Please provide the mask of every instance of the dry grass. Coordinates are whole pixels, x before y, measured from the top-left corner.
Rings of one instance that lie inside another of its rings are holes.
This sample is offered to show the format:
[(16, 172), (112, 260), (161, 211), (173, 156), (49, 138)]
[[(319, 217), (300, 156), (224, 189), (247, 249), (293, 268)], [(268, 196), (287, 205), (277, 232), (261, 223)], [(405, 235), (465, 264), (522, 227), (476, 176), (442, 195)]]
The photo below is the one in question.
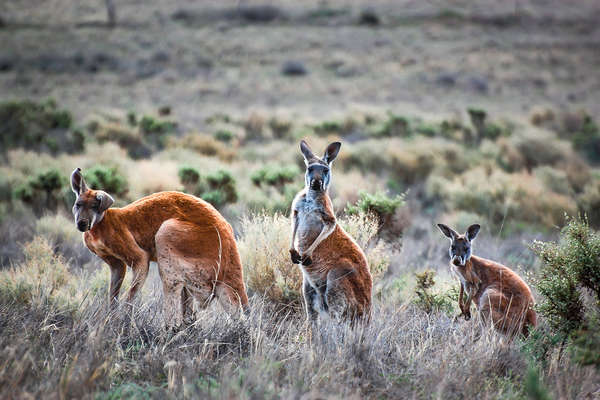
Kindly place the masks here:
[[(383, 298), (375, 302), (370, 326), (353, 328), (325, 320), (311, 330), (299, 315), (272, 311), (258, 293), (251, 297), (251, 312), (240, 318), (230, 318), (217, 306), (199, 314), (196, 323), (175, 334), (164, 332), (159, 291), (155, 275), (146, 285), (147, 289), (130, 314), (124, 306), (111, 313), (106, 308), (105, 293), (97, 288), (107, 284), (107, 274), (73, 274), (63, 260), (53, 255), (50, 247), (40, 238), (27, 245), (27, 260), (17, 268), (0, 273), (0, 325), (2, 329), (0, 359), (0, 397), (117, 398), (297, 398), (301, 397), (493, 399), (502, 398), (525, 398), (524, 383), (528, 362), (520, 341), (508, 342), (492, 330), (480, 327), (477, 319), (467, 322), (436, 313), (427, 314), (408, 304)], [(553, 395), (568, 398), (585, 397), (597, 389), (599, 372), (573, 363), (565, 353), (559, 362), (555, 351), (541, 376)]]

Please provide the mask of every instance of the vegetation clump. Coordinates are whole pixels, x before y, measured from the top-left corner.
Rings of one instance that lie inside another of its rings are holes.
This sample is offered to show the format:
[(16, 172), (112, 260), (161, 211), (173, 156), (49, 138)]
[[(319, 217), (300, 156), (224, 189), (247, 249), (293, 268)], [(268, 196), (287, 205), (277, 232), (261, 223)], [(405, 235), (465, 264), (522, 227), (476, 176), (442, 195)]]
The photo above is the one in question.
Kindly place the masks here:
[(33, 210), (38, 214), (48, 211), (56, 211), (58, 205), (60, 200), (60, 191), (66, 180), (57, 169), (49, 169), (39, 173), (33, 177), (15, 187), (14, 192), (15, 197), (24, 202), (32, 206)]
[(355, 205), (348, 204), (346, 208), (346, 212), (351, 215), (361, 213), (372, 213), (377, 216), (381, 225), (388, 223), (395, 213), (397, 209), (405, 204), (404, 195), (398, 195), (391, 197), (383, 192), (369, 193), (364, 191), (360, 191), (358, 200)]
[(117, 167), (107, 167), (99, 165), (96, 165), (85, 170), (84, 173), (85, 181), (89, 187), (95, 190), (102, 190), (112, 195), (120, 197), (124, 196), (128, 190), (128, 183), (126, 177), (120, 173)]
[(186, 166), (179, 169), (178, 174), (181, 182), (184, 186), (185, 190), (201, 198), (214, 205), (215, 207), (220, 208), (227, 204), (234, 203), (238, 201), (238, 195), (235, 180), (229, 171), (221, 170), (203, 176), (193, 167)]
[(251, 179), (254, 184), (258, 186), (265, 185), (273, 186), (281, 189), (284, 186), (289, 183), (293, 183), (296, 178), (300, 173), (299, 168), (293, 164), (281, 166), (273, 165), (268, 165), (256, 171), (251, 175)]
[(42, 152), (58, 153), (65, 152), (78, 152), (83, 150), (84, 138), (80, 130), (72, 131), (73, 117), (68, 110), (58, 108), (56, 102), (51, 99), (44, 102), (36, 102), (27, 100), (19, 101), (8, 101), (0, 103), (0, 145), (3, 152), (16, 148), (22, 148)]
[(560, 243), (535, 241), (532, 248), (541, 259), (543, 264), (535, 285), (542, 298), (537, 307), (538, 311), (552, 330), (535, 345), (547, 348), (558, 345), (561, 351), (566, 344), (576, 361), (584, 365), (594, 365), (600, 369), (600, 359), (597, 354), (600, 343), (600, 275), (600, 233), (591, 229), (585, 219), (574, 218), (569, 220), (567, 225), (562, 229)]
[(431, 270), (426, 270), (419, 273), (415, 273), (416, 281), (416, 285), (414, 291), (417, 296), (414, 301), (416, 305), (429, 314), (435, 312), (443, 312), (450, 313), (453, 309), (453, 304), (450, 297), (446, 294), (438, 294), (433, 292), (432, 289), (435, 284), (435, 272)]

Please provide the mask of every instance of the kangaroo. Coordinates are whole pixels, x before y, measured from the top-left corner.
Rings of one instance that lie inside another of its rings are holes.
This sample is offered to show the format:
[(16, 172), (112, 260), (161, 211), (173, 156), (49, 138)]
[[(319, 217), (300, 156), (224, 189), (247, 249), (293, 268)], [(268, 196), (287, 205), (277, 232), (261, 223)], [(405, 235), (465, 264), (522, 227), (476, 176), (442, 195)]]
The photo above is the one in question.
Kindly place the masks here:
[[(470, 226), (464, 235), (459, 234), (449, 227), (443, 224), (438, 224), (439, 229), (452, 242), (449, 250), (451, 271), (460, 279), (459, 306), (462, 314), (467, 320), (471, 318), (470, 307), (472, 300), (479, 311), (484, 323), (492, 322), (496, 329), (511, 336), (520, 332), (527, 337), (530, 327), (536, 327), (536, 314), (533, 309), (534, 300), (530, 289), (520, 276), (507, 267), (496, 262), (472, 255), (472, 243), (480, 229), (480, 225), (476, 224)], [(463, 292), (467, 293), (467, 301), (463, 302)]]
[(308, 319), (314, 321), (320, 312), (334, 314), (352, 321), (370, 316), (372, 280), (365, 255), (358, 245), (337, 223), (328, 190), (331, 179), (331, 166), (341, 147), (341, 143), (335, 142), (328, 146), (322, 159), (314, 155), (303, 139), (299, 145), (306, 165), (305, 180), (305, 188), (296, 195), (291, 208), (292, 232), (290, 253), (292, 262), (300, 265), (303, 275), (303, 293)]
[(111, 305), (116, 305), (128, 264), (133, 272), (133, 277), (127, 300), (132, 301), (138, 291), (143, 285), (148, 274), (150, 261), (157, 261), (165, 297), (165, 315), (168, 326), (176, 327), (185, 319), (191, 317), (194, 297), (204, 307), (216, 296), (228, 309), (247, 306), (248, 300), (243, 280), (242, 266), (232, 228), (212, 205), (193, 196), (178, 192), (160, 192), (142, 198), (122, 208), (110, 208), (114, 201), (108, 193), (88, 188), (82, 174), (81, 168), (76, 168), (71, 176), (71, 186), (77, 197), (72, 210), (77, 228), (82, 232), (84, 241), (89, 250), (107, 263), (111, 271), (111, 277), (109, 294)]

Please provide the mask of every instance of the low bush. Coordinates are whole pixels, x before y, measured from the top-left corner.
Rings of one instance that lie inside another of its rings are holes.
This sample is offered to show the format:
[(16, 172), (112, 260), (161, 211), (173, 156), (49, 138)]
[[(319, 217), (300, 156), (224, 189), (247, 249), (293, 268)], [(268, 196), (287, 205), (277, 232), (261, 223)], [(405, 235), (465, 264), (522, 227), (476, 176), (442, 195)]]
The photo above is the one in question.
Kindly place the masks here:
[(89, 188), (96, 190), (102, 190), (112, 195), (122, 197), (128, 192), (128, 182), (124, 175), (121, 174), (117, 167), (109, 167), (98, 165), (96, 165), (84, 171), (84, 178)]
[(299, 307), (302, 303), (302, 275), (299, 267), (291, 262), (289, 251), (290, 223), (289, 219), (280, 214), (270, 215), (261, 213), (245, 217), (241, 220), (241, 234), (238, 244), (241, 258), (244, 264), (244, 273), (248, 290), (252, 293), (260, 293), (272, 302), (282, 305), (292, 305)]
[(226, 143), (230, 143), (235, 137), (235, 136), (231, 131), (227, 130), (219, 130), (215, 132), (214, 137), (217, 140)]
[[(586, 314), (591, 310), (597, 310), (600, 305), (600, 252), (600, 234), (590, 228), (584, 219), (571, 219), (561, 232), (560, 243), (535, 241), (532, 247), (535, 253), (539, 255), (543, 264), (538, 278), (535, 285), (542, 298), (538, 306), (538, 311), (545, 317), (551, 328), (565, 337), (581, 328), (586, 321)], [(584, 305), (585, 290), (589, 290), (595, 298), (595, 305)]]
[(55, 101), (51, 100), (42, 103), (26, 100), (22, 101), (9, 101), (0, 103), (0, 142), (0, 150), (5, 151), (16, 148), (20, 148), (42, 152), (58, 153), (65, 152), (79, 152), (83, 150), (84, 141), (80, 131), (75, 132), (71, 130), (73, 121), (71, 114), (68, 110), (59, 109)]
[(371, 131), (373, 136), (378, 137), (407, 137), (412, 133), (409, 121), (405, 117), (396, 115), (390, 112), (387, 119), (381, 123), (371, 127)]
[(229, 171), (219, 170), (213, 173), (203, 176), (193, 167), (180, 167), (178, 174), (181, 182), (184, 186), (186, 191), (192, 193), (210, 203), (214, 206), (218, 208), (222, 207), (227, 204), (237, 202), (238, 198), (235, 180)]
[(40, 214), (47, 211), (56, 211), (60, 203), (61, 189), (64, 185), (67, 179), (56, 169), (50, 169), (40, 173), (24, 182), (17, 185), (14, 190), (15, 197), (31, 206), (36, 213)]
[(268, 165), (257, 170), (251, 175), (251, 179), (254, 184), (258, 186), (265, 185), (273, 186), (279, 188), (283, 188), (283, 186), (289, 183), (293, 183), (296, 178), (300, 175), (300, 169), (294, 163), (289, 165)]
[(353, 205), (349, 204), (346, 208), (346, 212), (351, 215), (361, 213), (367, 214), (372, 213), (377, 216), (380, 225), (384, 225), (390, 221), (397, 209), (405, 204), (404, 199), (404, 195), (398, 195), (391, 197), (381, 191), (373, 194), (363, 191), (359, 191), (359, 200)]
[(454, 310), (452, 298), (449, 294), (441, 294), (435, 293), (431, 290), (435, 284), (435, 272), (431, 270), (426, 270), (419, 273), (415, 273), (416, 281), (416, 285), (414, 291), (416, 296), (414, 303), (428, 314), (436, 312), (444, 312), (449, 313)]
[(591, 116), (585, 114), (584, 117), (582, 126), (577, 131), (573, 133), (572, 142), (575, 149), (576, 149), (586, 156), (590, 161), (595, 163), (600, 162), (600, 129)]
[(215, 156), (223, 161), (230, 162), (235, 159), (235, 152), (229, 148), (222, 142), (210, 136), (199, 134), (188, 134), (179, 139), (171, 139), (168, 145), (172, 147), (181, 147), (193, 150), (203, 155), (210, 156)]
[(0, 271), (0, 296), (21, 304), (42, 306), (48, 302), (63, 306), (68, 305), (77, 305), (73, 301), (72, 295), (75, 289), (71, 284), (70, 275), (66, 261), (59, 255), (55, 255), (48, 241), (40, 237), (36, 237), (24, 246), (25, 261), (20, 265)]

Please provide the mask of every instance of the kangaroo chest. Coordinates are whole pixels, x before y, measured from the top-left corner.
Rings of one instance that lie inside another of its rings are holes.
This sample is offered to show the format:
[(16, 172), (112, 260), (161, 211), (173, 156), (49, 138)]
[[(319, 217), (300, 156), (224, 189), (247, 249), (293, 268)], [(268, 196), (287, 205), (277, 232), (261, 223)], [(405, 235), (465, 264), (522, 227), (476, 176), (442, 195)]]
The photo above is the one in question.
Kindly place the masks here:
[(313, 199), (303, 197), (297, 202), (295, 210), (297, 213), (297, 220), (298, 220), (296, 245), (300, 253), (301, 253), (309, 247), (319, 235), (324, 226), (322, 216), (323, 206), (318, 202)]

